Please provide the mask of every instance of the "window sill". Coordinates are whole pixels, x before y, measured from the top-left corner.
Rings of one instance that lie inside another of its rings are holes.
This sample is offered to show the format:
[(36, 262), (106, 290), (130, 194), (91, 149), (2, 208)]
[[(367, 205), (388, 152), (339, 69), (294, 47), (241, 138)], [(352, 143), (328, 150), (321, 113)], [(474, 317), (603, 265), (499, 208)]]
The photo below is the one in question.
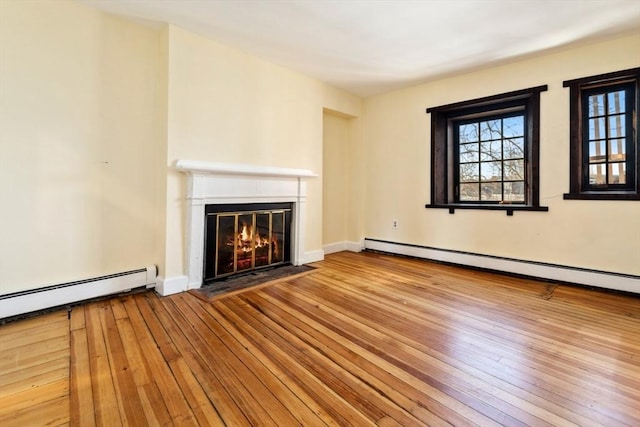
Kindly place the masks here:
[(515, 211), (540, 211), (545, 212), (550, 209), (546, 206), (533, 206), (509, 204), (491, 204), (493, 205), (483, 204), (427, 204), (424, 208), (441, 209), (449, 209), (449, 214), (454, 214), (456, 209), (492, 210), (506, 211), (507, 216), (512, 216)]
[(640, 194), (635, 192), (613, 192), (592, 192), (570, 193), (566, 193), (562, 196), (564, 200), (595, 200), (632, 201), (636, 201), (640, 200)]

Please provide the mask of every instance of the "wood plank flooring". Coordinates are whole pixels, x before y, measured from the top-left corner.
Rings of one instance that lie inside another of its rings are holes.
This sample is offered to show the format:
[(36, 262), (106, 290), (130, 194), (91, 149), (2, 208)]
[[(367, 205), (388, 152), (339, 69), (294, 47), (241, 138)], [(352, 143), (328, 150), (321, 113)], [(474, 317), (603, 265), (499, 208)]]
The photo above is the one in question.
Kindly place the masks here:
[(9, 426), (68, 425), (70, 419), (69, 378), (70, 351), (69, 324), (67, 311), (60, 311), (0, 326), (0, 426)]
[[(328, 256), (313, 273), (209, 301), (184, 293), (162, 298), (151, 292), (87, 304), (73, 309), (69, 321), (66, 311), (0, 327), (0, 405), (0, 425), (90, 425), (363, 426), (468, 426), (635, 426), (640, 425), (640, 298), (479, 272), (406, 258), (367, 253), (357, 254), (345, 252)], [(29, 389), (49, 400), (41, 415), (23, 412), (35, 398), (22, 393)], [(45, 384), (33, 386), (27, 378), (50, 377)], [(56, 375), (70, 366), (70, 377), (66, 383)], [(12, 375), (26, 371), (23, 381)], [(30, 348), (16, 353), (12, 348)]]

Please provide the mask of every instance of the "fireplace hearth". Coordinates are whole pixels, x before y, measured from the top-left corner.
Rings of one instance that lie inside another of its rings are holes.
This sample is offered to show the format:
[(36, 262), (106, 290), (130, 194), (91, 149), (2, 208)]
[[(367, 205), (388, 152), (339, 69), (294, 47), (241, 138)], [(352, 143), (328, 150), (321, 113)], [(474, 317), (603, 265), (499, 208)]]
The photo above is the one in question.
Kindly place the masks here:
[(205, 206), (205, 240), (203, 282), (207, 283), (247, 272), (290, 263), (291, 241), (291, 223), (292, 203), (250, 203), (248, 204), (217, 204)]

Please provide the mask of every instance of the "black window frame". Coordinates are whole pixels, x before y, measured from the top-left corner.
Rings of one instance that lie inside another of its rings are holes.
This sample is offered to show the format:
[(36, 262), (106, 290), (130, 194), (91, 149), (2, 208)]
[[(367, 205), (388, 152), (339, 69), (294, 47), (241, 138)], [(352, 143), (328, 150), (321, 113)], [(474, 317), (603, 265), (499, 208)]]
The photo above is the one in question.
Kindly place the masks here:
[[(640, 67), (631, 69), (565, 81), (563, 87), (569, 87), (570, 109), (570, 159), (569, 192), (564, 194), (563, 198), (567, 200), (575, 199), (584, 200), (640, 200), (640, 145), (638, 127), (640, 120)], [(626, 100), (626, 161), (627, 179), (625, 184), (591, 185), (589, 178), (589, 158), (588, 147), (589, 141), (587, 128), (589, 119), (587, 106), (589, 96), (598, 93), (607, 93), (622, 89), (627, 90)]]
[[(431, 202), (425, 205), (426, 208), (446, 208), (452, 214), (458, 209), (506, 210), (507, 215), (512, 215), (514, 211), (548, 211), (548, 207), (540, 206), (539, 189), (540, 115), (540, 93), (547, 90), (547, 84), (526, 89), (435, 107), (428, 108), (426, 112), (431, 115)], [(507, 116), (519, 111), (523, 113), (525, 121), (525, 202), (459, 201), (457, 185), (458, 146), (454, 130), (457, 123), (475, 119), (482, 120), (498, 116)]]

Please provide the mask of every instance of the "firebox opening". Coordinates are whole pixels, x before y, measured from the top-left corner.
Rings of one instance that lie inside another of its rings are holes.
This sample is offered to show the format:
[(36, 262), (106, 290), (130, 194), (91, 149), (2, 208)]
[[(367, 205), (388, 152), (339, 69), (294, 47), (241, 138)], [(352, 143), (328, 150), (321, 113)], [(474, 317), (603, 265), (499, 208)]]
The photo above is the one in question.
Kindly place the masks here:
[(205, 206), (205, 238), (203, 283), (207, 283), (256, 270), (289, 264), (291, 259), (291, 221), (292, 203), (252, 203), (250, 204), (218, 204)]

